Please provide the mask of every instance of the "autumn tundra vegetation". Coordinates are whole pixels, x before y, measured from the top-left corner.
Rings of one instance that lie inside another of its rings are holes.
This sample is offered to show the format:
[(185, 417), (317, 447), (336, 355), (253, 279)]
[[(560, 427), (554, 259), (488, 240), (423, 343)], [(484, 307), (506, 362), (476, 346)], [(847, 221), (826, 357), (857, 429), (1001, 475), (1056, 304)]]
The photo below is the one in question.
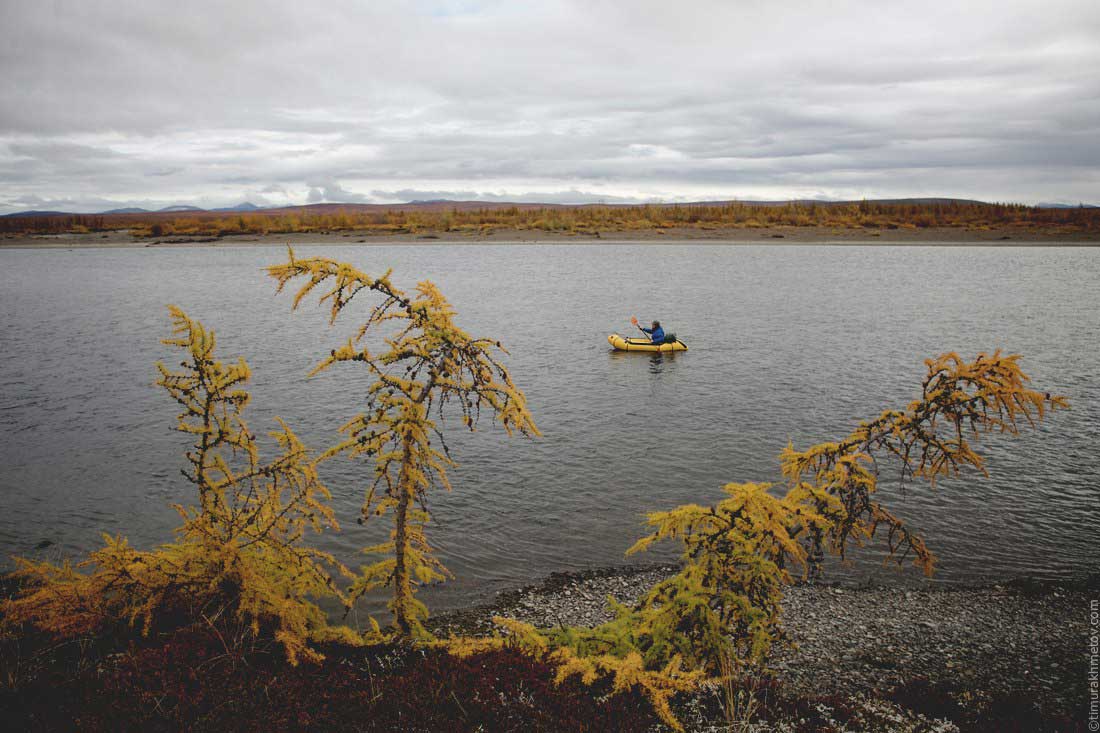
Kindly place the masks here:
[(83, 215), (66, 214), (0, 217), (0, 234), (45, 234), (126, 231), (139, 238), (327, 233), (341, 233), (361, 236), (415, 234), (487, 235), (496, 232), (545, 232), (577, 236), (636, 231), (743, 229), (789, 227), (880, 230), (950, 228), (971, 231), (1002, 229), (1070, 234), (1100, 232), (1100, 208), (1049, 208), (952, 200), (907, 201), (811, 202), (804, 201), (774, 204), (735, 202), (690, 204), (592, 205), (492, 204), (473, 202), (451, 202), (393, 205), (326, 204), (238, 213), (205, 211)]
[[(640, 552), (660, 541), (679, 544), (680, 566), (630, 606), (613, 601), (614, 619), (596, 627), (539, 628), (498, 617), (496, 636), (433, 636), (416, 588), (449, 577), (428, 539), (431, 491), (450, 488), (447, 430), (476, 429), (485, 415), (509, 434), (540, 436), (522, 392), (504, 365), (502, 345), (459, 329), (453, 307), (430, 281), (409, 292), (344, 262), (296, 257), (291, 250), (286, 261), (267, 269), (279, 289), (294, 286), (293, 308), (317, 294), (332, 323), (359, 313), (359, 326), (349, 339), (322, 357), (313, 374), (338, 364), (365, 370), (362, 414), (334, 430), (340, 436), (330, 448), (311, 450), (280, 420), (270, 434), (275, 458), (263, 458), (259, 438), (244, 418), (251, 372), (245, 360), (221, 357), (213, 331), (173, 306), (169, 339), (179, 365), (158, 364), (158, 384), (180, 407), (176, 429), (186, 438), (183, 473), (195, 492), (191, 505), (176, 506), (181, 522), (174, 539), (152, 549), (133, 549), (123, 537), (104, 537), (104, 546), (76, 564), (23, 560), (8, 578), (0, 622), (4, 705), (27, 728), (145, 729), (550, 730), (637, 729), (658, 722), (680, 730), (675, 697), (709, 682), (766, 674), (771, 646), (785, 643), (782, 621), (783, 588), (815, 571), (823, 554), (841, 556), (876, 538), (884, 540), (892, 559), (932, 575), (936, 558), (921, 537), (877, 498), (879, 462), (891, 457), (907, 479), (929, 483), (966, 471), (985, 473), (978, 437), (1033, 426), (1066, 399), (1030, 388), (1016, 356), (993, 352), (966, 359), (951, 353), (930, 359), (918, 396), (904, 408), (886, 410), (839, 440), (800, 450), (789, 444), (780, 454), (781, 483), (729, 483), (718, 502), (686, 505), (647, 515), (648, 531), (627, 553)], [(310, 534), (340, 530), (317, 466), (342, 455), (363, 464), (361, 522), (389, 521), (388, 541), (364, 549), (375, 560), (357, 572), (310, 546)], [(347, 611), (364, 593), (389, 595), (390, 618), (349, 624)]]

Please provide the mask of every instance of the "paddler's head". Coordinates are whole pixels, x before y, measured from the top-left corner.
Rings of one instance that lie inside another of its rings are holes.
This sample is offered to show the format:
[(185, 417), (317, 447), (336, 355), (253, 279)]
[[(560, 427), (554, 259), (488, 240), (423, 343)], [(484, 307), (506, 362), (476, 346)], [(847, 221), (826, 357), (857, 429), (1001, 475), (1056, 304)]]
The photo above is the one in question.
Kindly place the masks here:
[(655, 320), (652, 323), (652, 328), (655, 329), (660, 327), (660, 325), (659, 321)]

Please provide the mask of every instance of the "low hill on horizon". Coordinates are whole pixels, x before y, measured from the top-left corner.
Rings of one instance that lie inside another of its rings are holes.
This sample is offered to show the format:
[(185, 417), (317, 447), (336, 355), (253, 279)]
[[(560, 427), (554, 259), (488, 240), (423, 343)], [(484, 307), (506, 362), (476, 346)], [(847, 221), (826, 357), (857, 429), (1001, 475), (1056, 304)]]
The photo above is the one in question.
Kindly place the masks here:
[(680, 202), (628, 203), (580, 203), (576, 204), (438, 199), (395, 203), (363, 203), (329, 202), (288, 206), (262, 207), (246, 201), (236, 206), (206, 209), (190, 205), (174, 205), (155, 210), (133, 207), (117, 208), (94, 213), (32, 210), (16, 212), (0, 215), (4, 217), (149, 215), (207, 214), (216, 213), (318, 214), (335, 212), (432, 211), (460, 211), (513, 209), (526, 211), (545, 209), (578, 209), (600, 207), (619, 209), (651, 206), (664, 208), (681, 207), (717, 207), (735, 205), (751, 207), (875, 205), (948, 205), (1023, 206), (1027, 208), (1053, 209), (1099, 208), (1094, 204), (1042, 203), (1033, 205), (992, 203), (978, 200), (942, 197), (898, 198), (849, 200), (799, 199), (781, 200), (752, 200), (738, 199)]

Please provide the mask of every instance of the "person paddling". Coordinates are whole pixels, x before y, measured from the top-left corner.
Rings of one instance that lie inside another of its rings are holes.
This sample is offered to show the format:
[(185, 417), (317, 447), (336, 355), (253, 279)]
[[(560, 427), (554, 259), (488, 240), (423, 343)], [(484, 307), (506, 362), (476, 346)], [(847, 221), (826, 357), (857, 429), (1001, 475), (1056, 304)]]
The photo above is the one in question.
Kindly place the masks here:
[(642, 327), (637, 318), (632, 316), (630, 319), (631, 323), (646, 335), (646, 339), (638, 338), (625, 338), (617, 334), (608, 335), (608, 340), (614, 350), (621, 351), (653, 351), (657, 352), (672, 351), (685, 351), (689, 348), (672, 333), (666, 333), (658, 320), (654, 320), (649, 328)]
[(644, 327), (639, 326), (640, 329), (650, 337), (652, 343), (657, 344), (663, 344), (665, 340), (665, 334), (658, 320), (654, 320), (652, 323), (652, 327), (648, 329)]

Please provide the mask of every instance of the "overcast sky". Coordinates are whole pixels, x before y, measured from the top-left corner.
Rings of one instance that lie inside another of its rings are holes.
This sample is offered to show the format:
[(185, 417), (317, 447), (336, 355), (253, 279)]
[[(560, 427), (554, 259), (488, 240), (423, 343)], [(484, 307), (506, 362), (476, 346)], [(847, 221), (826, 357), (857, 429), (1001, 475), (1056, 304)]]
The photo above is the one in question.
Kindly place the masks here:
[(948, 196), (1022, 202), (1100, 202), (1100, 4), (1097, 0), (964, 2), (706, 0), (351, 2), (0, 0), (0, 213), (33, 208), (91, 211), (120, 206), (294, 204), (318, 201), (388, 202), (427, 198), (592, 201)]

